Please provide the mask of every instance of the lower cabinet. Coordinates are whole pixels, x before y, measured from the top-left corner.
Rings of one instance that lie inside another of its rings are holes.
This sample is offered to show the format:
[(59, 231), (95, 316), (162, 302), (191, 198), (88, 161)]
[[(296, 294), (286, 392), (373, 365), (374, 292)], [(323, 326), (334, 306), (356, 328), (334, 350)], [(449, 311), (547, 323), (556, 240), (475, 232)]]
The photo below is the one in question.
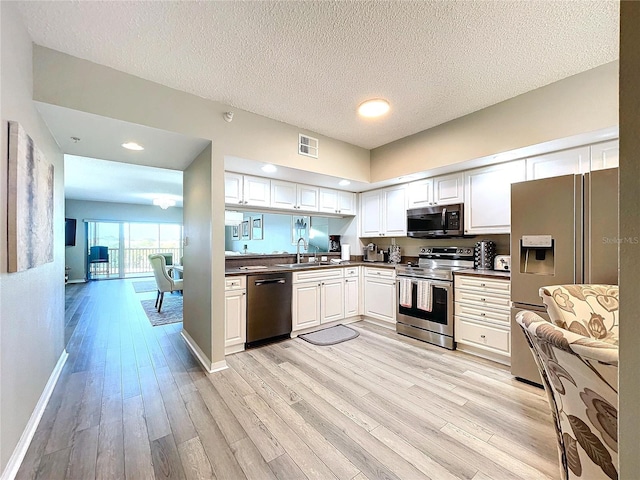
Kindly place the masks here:
[(358, 276), (353, 278), (346, 278), (344, 286), (344, 314), (345, 318), (360, 315), (360, 282)]
[(395, 325), (396, 321), (396, 300), (395, 269), (383, 268), (364, 267), (364, 310), (363, 314), (368, 317)]
[(236, 276), (225, 278), (225, 354), (230, 354), (244, 350), (246, 339), (246, 276)]
[(344, 318), (344, 287), (343, 268), (330, 268), (332, 269), (313, 270), (294, 273), (293, 280), (292, 305), (292, 332), (299, 331), (325, 323), (333, 322)]
[(455, 275), (455, 340), (459, 349), (509, 365), (510, 361), (510, 281), (506, 279), (497, 279), (466, 275)]

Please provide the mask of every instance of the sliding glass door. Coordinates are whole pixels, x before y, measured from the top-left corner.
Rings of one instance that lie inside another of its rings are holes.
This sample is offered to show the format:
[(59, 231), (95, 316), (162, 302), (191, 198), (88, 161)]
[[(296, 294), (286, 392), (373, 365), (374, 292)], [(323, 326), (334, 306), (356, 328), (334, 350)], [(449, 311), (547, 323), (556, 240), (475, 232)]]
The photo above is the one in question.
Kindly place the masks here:
[[(181, 224), (172, 224), (120, 222), (88, 221), (87, 226), (88, 278), (122, 278), (126, 277), (150, 275), (153, 271), (147, 257), (154, 253), (160, 253), (165, 255), (168, 263), (181, 264), (183, 228)], [(95, 260), (95, 254), (105, 250), (91, 247), (107, 247), (108, 255), (108, 262)]]

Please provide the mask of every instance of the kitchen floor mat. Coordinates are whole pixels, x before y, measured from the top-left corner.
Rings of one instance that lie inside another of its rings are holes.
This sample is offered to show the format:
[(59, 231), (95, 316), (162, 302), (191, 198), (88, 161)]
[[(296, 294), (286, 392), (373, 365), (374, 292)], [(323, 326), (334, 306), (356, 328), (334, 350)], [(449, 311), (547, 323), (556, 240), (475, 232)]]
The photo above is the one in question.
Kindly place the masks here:
[(299, 335), (299, 338), (316, 345), (325, 346), (339, 343), (350, 340), (359, 336), (358, 332), (350, 328), (343, 325), (339, 325), (307, 334)]

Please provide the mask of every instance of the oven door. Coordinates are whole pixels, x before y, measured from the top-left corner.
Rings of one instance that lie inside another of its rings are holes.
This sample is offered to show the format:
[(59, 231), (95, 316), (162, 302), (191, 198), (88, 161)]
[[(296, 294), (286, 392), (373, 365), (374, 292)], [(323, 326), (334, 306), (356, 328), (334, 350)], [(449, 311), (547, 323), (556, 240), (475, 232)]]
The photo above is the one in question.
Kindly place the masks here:
[(432, 306), (431, 311), (426, 311), (418, 308), (417, 293), (418, 278), (411, 278), (411, 307), (401, 305), (401, 290), (400, 279), (408, 277), (398, 277), (396, 293), (397, 301), (397, 322), (446, 336), (453, 337), (454, 332), (453, 319), (453, 286), (451, 282), (443, 281), (430, 280), (432, 288)]

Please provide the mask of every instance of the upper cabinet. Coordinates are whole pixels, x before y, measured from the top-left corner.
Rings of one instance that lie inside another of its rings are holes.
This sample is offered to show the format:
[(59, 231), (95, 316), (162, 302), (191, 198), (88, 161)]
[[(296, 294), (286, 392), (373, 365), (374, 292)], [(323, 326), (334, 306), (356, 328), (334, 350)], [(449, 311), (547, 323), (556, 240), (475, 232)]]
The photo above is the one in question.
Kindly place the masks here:
[(559, 151), (528, 158), (526, 160), (527, 175), (526, 180), (533, 180), (571, 174), (577, 174), (589, 172), (590, 166), (590, 152), (588, 146)]
[(361, 237), (384, 236), (391, 236), (395, 237), (406, 236), (406, 212), (407, 208), (406, 191), (406, 185), (400, 185), (384, 189), (367, 192), (361, 194), (361, 207), (360, 211), (361, 229)]
[(416, 208), (440, 205), (449, 205), (463, 202), (464, 198), (464, 177), (462, 172), (435, 177), (410, 183), (408, 186), (408, 208)]
[(238, 174), (229, 172), (225, 172), (225, 203), (234, 205), (266, 207), (270, 207), (270, 180), (265, 178)]
[(464, 212), (465, 234), (510, 233), (510, 202), (511, 184), (526, 180), (526, 167), (525, 160), (519, 160), (468, 171), (464, 173), (465, 183), (465, 208)]
[(271, 180), (271, 208), (311, 211), (318, 211), (319, 199), (319, 188), (316, 187), (275, 180)]
[(619, 151), (619, 140), (614, 140), (612, 141), (591, 145), (591, 170), (598, 170), (618, 167)]
[(270, 208), (280, 210), (292, 210), (308, 212), (319, 212), (331, 214), (356, 215), (356, 193), (316, 187), (284, 181), (246, 175), (230, 172), (225, 172), (225, 204), (232, 206)]
[(353, 192), (348, 192), (323, 188), (319, 188), (319, 212), (339, 214), (354, 215), (356, 214), (356, 196)]

